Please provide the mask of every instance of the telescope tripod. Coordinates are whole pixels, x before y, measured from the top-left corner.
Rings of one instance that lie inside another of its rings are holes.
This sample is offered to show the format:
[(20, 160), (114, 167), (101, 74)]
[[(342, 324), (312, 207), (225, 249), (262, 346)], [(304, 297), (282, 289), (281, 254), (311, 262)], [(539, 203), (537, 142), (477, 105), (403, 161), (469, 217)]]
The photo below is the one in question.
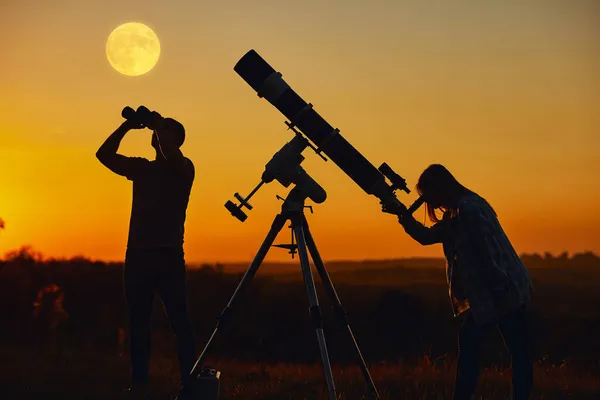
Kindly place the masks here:
[(298, 252), (304, 281), (307, 290), (312, 322), (315, 329), (329, 395), (329, 400), (337, 400), (336, 392), (324, 332), (321, 312), (309, 259), (309, 252), (334, 309), (337, 319), (346, 329), (353, 344), (356, 360), (360, 367), (373, 398), (378, 399), (379, 395), (364, 360), (349, 324), (344, 310), (316, 246), (304, 214), (306, 196), (298, 187), (294, 187), (289, 193), (282, 206), (282, 210), (275, 218), (270, 229), (251, 264), (240, 281), (229, 302), (222, 312), (215, 328), (204, 349), (190, 373), (189, 384), (183, 386), (179, 400), (185, 400), (193, 398), (183, 396), (192, 394), (194, 381), (202, 369), (208, 348), (221, 327), (225, 328), (230, 321), (233, 302), (239, 294), (255, 275), (277, 236), (288, 220), (291, 222), (292, 236), (296, 237), (297, 245), (274, 246), (289, 248), (291, 253)]

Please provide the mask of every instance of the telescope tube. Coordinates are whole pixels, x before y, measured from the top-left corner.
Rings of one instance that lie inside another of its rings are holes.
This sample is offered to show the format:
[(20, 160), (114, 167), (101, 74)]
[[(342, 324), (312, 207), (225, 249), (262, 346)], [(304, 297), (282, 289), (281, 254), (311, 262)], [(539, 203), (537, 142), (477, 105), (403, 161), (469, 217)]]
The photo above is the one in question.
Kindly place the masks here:
[(295, 126), (301, 131), (339, 167), (367, 193), (376, 195), (377, 188), (382, 188), (382, 182), (386, 187), (385, 178), (379, 170), (373, 165), (345, 139), (308, 104), (281, 78), (281, 74), (277, 72), (254, 50), (249, 50), (237, 63), (233, 69), (258, 93), (259, 97), (263, 97), (282, 113)]

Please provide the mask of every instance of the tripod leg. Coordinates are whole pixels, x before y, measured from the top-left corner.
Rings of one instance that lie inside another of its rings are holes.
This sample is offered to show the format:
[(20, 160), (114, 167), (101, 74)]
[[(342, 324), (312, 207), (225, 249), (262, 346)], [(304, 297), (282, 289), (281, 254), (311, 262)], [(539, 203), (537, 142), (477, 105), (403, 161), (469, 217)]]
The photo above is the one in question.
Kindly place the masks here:
[[(272, 226), (259, 249), (251, 264), (243, 276), (227, 305), (222, 312), (218, 320), (217, 325), (190, 373), (190, 380), (191, 384), (200, 373), (209, 347), (220, 327), (225, 329), (230, 321), (232, 306), (235, 299), (249, 281), (253, 278), (277, 236), (287, 221), (287, 217), (279, 213), (273, 221)], [(180, 394), (177, 398), (179, 400), (187, 399), (187, 396), (191, 390), (184, 386)]]
[(321, 313), (312, 273), (305, 240), (302, 220), (296, 221), (292, 220), (295, 235), (296, 235), (298, 253), (300, 260), (304, 281), (307, 288), (310, 308), (310, 312), (316, 332), (322, 360), (330, 400), (335, 400), (337, 399), (329, 357), (325, 339)]
[(311, 255), (316, 268), (325, 287), (328, 295), (333, 305), (335, 313), (341, 325), (345, 327), (352, 341), (355, 352), (355, 358), (360, 367), (364, 377), (374, 398), (378, 399), (379, 395), (370, 374), (363, 357), (347, 319), (346, 313), (336, 292), (332, 282), (327, 272), (305, 218), (304, 227), (304, 233), (307, 247)]

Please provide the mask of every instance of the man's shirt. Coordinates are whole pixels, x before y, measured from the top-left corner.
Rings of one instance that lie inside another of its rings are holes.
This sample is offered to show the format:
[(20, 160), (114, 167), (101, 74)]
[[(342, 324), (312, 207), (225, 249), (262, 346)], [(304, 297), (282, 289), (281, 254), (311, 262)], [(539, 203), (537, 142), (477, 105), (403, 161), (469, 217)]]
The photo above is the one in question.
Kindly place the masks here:
[(194, 164), (188, 158), (184, 158), (183, 163), (176, 165), (168, 161), (150, 161), (144, 158), (128, 158), (125, 176), (133, 182), (133, 196), (127, 249), (136, 248), (155, 248), (159, 247), (182, 248), (184, 240), (184, 226), (189, 198), (195, 174)]

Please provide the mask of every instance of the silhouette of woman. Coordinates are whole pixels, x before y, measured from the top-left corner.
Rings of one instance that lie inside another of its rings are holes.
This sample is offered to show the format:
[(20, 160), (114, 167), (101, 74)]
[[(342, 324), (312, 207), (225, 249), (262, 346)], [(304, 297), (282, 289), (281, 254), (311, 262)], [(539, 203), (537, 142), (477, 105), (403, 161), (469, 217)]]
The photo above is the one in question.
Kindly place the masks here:
[[(442, 243), (447, 265), (447, 281), (454, 316), (464, 316), (458, 339), (459, 354), (454, 391), (454, 400), (470, 399), (475, 391), (479, 375), (479, 350), (482, 337), (491, 330), (498, 328), (512, 358), (512, 391), (514, 399), (529, 399), (533, 384), (533, 371), (530, 349), (527, 313), (526, 309), (532, 294), (532, 286), (530, 276), (500, 224), (494, 210), (486, 200), (464, 186), (442, 165), (434, 164), (427, 167), (418, 180), (417, 191), (422, 196), (429, 219), (435, 224), (427, 228), (407, 213), (399, 216), (399, 221), (407, 233), (422, 245)], [(442, 212), (442, 218), (438, 217), (438, 210)]]

